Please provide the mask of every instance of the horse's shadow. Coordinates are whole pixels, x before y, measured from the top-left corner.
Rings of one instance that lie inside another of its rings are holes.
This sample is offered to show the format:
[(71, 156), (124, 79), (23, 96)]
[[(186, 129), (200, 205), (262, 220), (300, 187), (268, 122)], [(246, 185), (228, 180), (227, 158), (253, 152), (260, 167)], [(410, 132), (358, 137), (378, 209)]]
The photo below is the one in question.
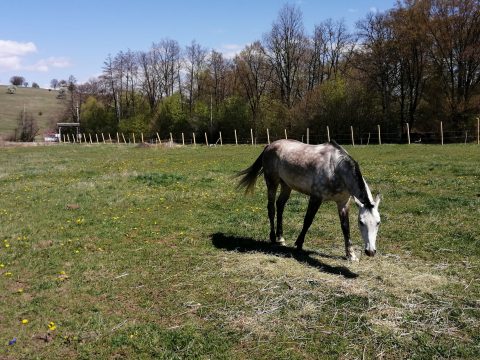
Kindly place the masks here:
[(241, 237), (219, 233), (215, 233), (211, 235), (212, 243), (216, 248), (231, 251), (235, 251), (243, 253), (258, 252), (281, 257), (291, 257), (301, 263), (305, 263), (318, 269), (323, 272), (335, 275), (340, 275), (350, 279), (357, 278), (358, 274), (354, 273), (344, 266), (332, 266), (322, 262), (310, 255), (314, 254), (325, 258), (336, 259), (340, 257), (328, 255), (313, 251), (301, 250), (300, 251), (293, 247), (276, 245), (265, 241), (260, 241), (247, 237)]

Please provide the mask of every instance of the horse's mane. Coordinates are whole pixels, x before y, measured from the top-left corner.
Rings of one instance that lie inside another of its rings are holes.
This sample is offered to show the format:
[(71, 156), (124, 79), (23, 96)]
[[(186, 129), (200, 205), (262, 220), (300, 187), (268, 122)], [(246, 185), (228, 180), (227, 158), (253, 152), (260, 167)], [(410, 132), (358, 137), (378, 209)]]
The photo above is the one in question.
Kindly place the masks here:
[(361, 194), (362, 194), (363, 199), (359, 198), (360, 201), (368, 208), (373, 208), (374, 204), (370, 200), (364, 179), (357, 161), (355, 161), (343, 147), (338, 144), (335, 140), (331, 140), (329, 143), (338, 150), (340, 151), (341, 155), (339, 160), (336, 165), (337, 167), (342, 163), (346, 163), (351, 170), (355, 178), (355, 181)]

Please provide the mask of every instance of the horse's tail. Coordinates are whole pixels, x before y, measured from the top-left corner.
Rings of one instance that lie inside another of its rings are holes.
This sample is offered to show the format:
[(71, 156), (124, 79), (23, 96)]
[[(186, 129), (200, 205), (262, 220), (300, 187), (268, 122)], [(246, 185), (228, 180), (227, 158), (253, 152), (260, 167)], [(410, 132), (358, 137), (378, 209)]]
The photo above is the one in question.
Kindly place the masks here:
[(245, 188), (245, 193), (253, 193), (257, 178), (257, 177), (263, 173), (263, 158), (266, 146), (263, 151), (251, 166), (246, 169), (239, 172), (234, 177), (241, 177), (237, 186), (237, 189), (241, 188)]

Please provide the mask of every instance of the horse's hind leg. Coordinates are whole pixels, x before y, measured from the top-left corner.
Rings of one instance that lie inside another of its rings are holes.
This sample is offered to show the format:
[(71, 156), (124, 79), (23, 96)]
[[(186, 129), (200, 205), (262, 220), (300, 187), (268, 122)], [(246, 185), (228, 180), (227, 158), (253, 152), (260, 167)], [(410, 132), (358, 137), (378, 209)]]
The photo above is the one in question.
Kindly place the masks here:
[(306, 234), (313, 221), (314, 217), (318, 210), (322, 202), (321, 198), (316, 198), (318, 197), (311, 196), (309, 202), (306, 214), (304, 220), (303, 228), (296, 241), (295, 244), (298, 250), (302, 249), (305, 237)]
[(283, 237), (283, 214), (286, 202), (287, 202), (290, 196), (292, 189), (282, 181), (281, 184), (281, 189), (280, 194), (276, 202), (277, 210), (277, 229), (276, 234), (278, 243), (282, 244), (286, 243)]
[(271, 242), (275, 243), (276, 241), (275, 228), (275, 200), (278, 187), (278, 182), (273, 181), (266, 178), (265, 177), (267, 187), (268, 195), (268, 203), (267, 205), (268, 215), (270, 223), (270, 233), (269, 237)]

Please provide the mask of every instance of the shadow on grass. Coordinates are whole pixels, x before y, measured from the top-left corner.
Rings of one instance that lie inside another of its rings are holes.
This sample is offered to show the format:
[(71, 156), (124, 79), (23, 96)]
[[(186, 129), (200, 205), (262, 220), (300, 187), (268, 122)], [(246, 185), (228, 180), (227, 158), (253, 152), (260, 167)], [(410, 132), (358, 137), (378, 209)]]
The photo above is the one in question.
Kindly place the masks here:
[(235, 251), (243, 253), (255, 252), (259, 252), (271, 255), (283, 257), (289, 257), (293, 258), (299, 262), (307, 264), (318, 269), (323, 272), (335, 275), (340, 275), (350, 279), (357, 278), (358, 274), (354, 273), (344, 266), (332, 266), (324, 263), (313, 257), (312, 254), (327, 258), (336, 259), (339, 257), (323, 254), (313, 251), (304, 250), (300, 251), (293, 247), (276, 245), (269, 242), (256, 240), (251, 238), (228, 235), (221, 233), (215, 233), (211, 235), (212, 244), (217, 248), (231, 251)]

